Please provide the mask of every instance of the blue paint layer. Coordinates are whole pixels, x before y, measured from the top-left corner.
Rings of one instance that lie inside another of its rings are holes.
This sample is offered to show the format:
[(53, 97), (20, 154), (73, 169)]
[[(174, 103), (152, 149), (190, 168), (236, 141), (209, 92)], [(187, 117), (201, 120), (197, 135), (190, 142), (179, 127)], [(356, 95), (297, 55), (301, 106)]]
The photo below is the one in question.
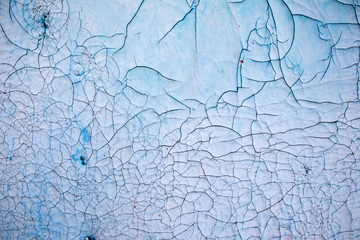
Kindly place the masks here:
[(91, 136), (89, 132), (85, 127), (82, 131), (82, 137), (84, 144), (87, 143), (89, 143), (91, 140)]

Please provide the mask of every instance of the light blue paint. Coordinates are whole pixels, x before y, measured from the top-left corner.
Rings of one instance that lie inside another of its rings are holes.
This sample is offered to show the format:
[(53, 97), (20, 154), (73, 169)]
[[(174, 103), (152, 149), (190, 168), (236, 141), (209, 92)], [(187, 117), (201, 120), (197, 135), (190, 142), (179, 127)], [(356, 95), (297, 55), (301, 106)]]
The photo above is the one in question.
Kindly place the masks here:
[(12, 141), (12, 147), (11, 147), (9, 159), (12, 160), (13, 158), (13, 152), (15, 143), (15, 139), (13, 136)]
[(80, 156), (82, 155), (82, 150), (81, 152), (78, 148), (75, 153), (75, 154), (72, 155), (72, 159), (76, 162), (76, 161), (80, 160)]

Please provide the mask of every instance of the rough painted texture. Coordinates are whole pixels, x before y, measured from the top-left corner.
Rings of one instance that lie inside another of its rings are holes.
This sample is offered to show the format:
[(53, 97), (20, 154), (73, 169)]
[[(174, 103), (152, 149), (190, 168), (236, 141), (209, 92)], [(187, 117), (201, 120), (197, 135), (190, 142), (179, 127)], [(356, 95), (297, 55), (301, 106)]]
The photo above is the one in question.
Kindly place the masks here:
[(238, 1), (208, 0), (153, 1), (149, 0), (104, 1), (92, 0), (0, 0), (0, 238), (5, 239), (295, 239), (356, 239), (360, 237), (360, 120), (359, 83), (360, 2), (356, 0), (242, 0)]

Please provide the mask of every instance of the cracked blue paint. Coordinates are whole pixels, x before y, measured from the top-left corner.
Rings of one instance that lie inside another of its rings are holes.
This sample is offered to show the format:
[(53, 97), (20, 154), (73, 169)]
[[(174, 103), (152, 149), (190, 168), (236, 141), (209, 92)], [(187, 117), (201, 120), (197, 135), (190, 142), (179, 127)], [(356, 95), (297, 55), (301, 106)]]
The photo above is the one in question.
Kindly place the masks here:
[(188, 0), (170, 1), (128, 0), (124, 1), (66, 0), (0, 0), (0, 239), (75, 239), (79, 240), (112, 239), (358, 239), (360, 235), (360, 152), (359, 51), (360, 27), (359, 22), (360, 2), (352, 0)]
[(81, 135), (82, 133), (82, 139), (84, 143), (84, 144), (89, 143), (90, 143), (91, 139), (91, 136), (89, 132), (85, 127), (84, 130), (83, 128)]

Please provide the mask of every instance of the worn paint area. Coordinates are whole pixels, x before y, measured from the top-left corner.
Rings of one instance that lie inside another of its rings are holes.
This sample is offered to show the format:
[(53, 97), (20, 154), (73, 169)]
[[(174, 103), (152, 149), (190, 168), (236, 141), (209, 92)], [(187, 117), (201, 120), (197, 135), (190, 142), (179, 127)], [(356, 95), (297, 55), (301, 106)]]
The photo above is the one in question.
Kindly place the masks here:
[(360, 239), (360, 118), (359, 83), (360, 2), (356, 0), (179, 0), (175, 1), (155, 0), (1, 0), (0, 5), (0, 239), (74, 239), (79, 240), (164, 239)]

